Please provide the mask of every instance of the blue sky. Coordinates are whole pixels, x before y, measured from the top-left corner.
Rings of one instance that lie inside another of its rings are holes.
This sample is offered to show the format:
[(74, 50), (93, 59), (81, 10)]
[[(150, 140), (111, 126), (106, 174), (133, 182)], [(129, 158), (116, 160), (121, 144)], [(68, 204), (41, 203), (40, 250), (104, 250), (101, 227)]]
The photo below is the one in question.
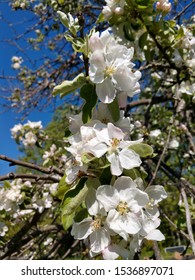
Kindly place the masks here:
[[(13, 26), (19, 34), (22, 29), (25, 30), (26, 26), (19, 24), (29, 18), (31, 15), (27, 13), (22, 11), (13, 12), (6, 2), (0, 4), (0, 76), (5, 75), (11, 75), (15, 74), (11, 67), (11, 59), (13, 55), (17, 55), (17, 49), (13, 46), (4, 41), (11, 38), (14, 36), (13, 31), (10, 27), (11, 23), (19, 23)], [(0, 143), (1, 141), (0, 149), (0, 153), (13, 158), (17, 158), (19, 155), (18, 146), (15, 142), (11, 137), (10, 129), (16, 124), (20, 122), (19, 116), (12, 111), (2, 112), (2, 107), (0, 107)], [(29, 115), (28, 119), (32, 121), (37, 121), (41, 120), (44, 127), (51, 119), (52, 113), (47, 111), (43, 112), (35, 111)], [(10, 167), (8, 162), (0, 161), (0, 176), (5, 174), (14, 170), (14, 167)]]

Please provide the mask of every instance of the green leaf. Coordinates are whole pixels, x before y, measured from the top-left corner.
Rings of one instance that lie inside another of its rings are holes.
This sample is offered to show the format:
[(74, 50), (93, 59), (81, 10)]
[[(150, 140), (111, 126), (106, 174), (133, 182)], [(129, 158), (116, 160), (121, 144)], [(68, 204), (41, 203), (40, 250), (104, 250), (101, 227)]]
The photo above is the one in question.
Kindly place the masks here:
[(66, 183), (66, 175), (64, 175), (60, 180), (59, 185), (58, 183), (57, 197), (62, 200), (65, 194), (72, 186), (72, 185)]
[(69, 28), (69, 20), (66, 14), (60, 11), (57, 11), (58, 17), (59, 15), (60, 20), (65, 27)]
[(61, 221), (62, 221), (62, 225), (65, 231), (73, 224), (74, 220), (75, 213), (73, 213), (70, 215), (62, 216)]
[(142, 143), (138, 143), (138, 144), (131, 145), (129, 148), (132, 150), (133, 150), (141, 157), (147, 157), (153, 155), (153, 148), (147, 144)]
[(4, 181), (4, 185), (5, 189), (10, 189), (12, 187), (9, 181)]
[(72, 36), (69, 34), (65, 34), (65, 36), (66, 40), (72, 44), (73, 49), (77, 52), (81, 52), (87, 54), (87, 44), (85, 40), (81, 38), (76, 38)]
[(132, 30), (132, 27), (130, 22), (126, 22), (123, 27), (124, 34), (126, 39), (130, 41), (134, 41), (135, 39), (134, 34)]
[(99, 178), (99, 179), (101, 183), (101, 184), (106, 185), (106, 184), (110, 184), (111, 178), (112, 180), (112, 175), (110, 170), (110, 166), (104, 169), (103, 170)]
[(61, 82), (63, 83), (57, 86), (53, 89), (53, 95), (55, 96), (59, 94), (61, 98), (81, 87), (86, 81), (86, 78), (83, 73), (81, 73), (71, 81), (65, 80), (67, 81)]
[(98, 178), (91, 178), (89, 177), (86, 182), (86, 186), (89, 188), (91, 188), (92, 187), (96, 189), (97, 188), (101, 185), (101, 184)]
[(65, 194), (61, 209), (62, 211), (62, 223), (65, 230), (66, 230), (72, 225), (73, 221), (74, 218), (80, 206), (84, 200), (87, 194), (88, 190), (88, 188), (86, 184), (85, 183), (87, 179), (88, 178), (81, 178), (77, 185), (76, 184), (75, 188), (70, 190)]
[(144, 169), (142, 168), (138, 169), (136, 168), (132, 168), (134, 169), (125, 170), (124, 168), (123, 173), (123, 175), (128, 176), (132, 178), (134, 180), (138, 178), (141, 178), (143, 181), (148, 175)]
[(80, 222), (84, 219), (88, 217), (88, 210), (86, 208), (82, 208), (74, 218), (75, 223), (76, 222)]
[(142, 50), (144, 47), (147, 43), (148, 32), (145, 32), (140, 36), (139, 41), (139, 45)]
[(84, 100), (85, 98), (85, 103), (82, 110), (82, 119), (83, 123), (86, 123), (91, 119), (92, 115), (93, 108), (94, 108), (96, 104), (98, 99), (96, 94), (95, 87), (93, 85), (89, 84), (84, 84), (86, 85), (83, 85), (80, 91), (80, 95)]
[(105, 18), (103, 13), (100, 13), (96, 22), (96, 24), (100, 23), (106, 20), (105, 19)]
[(119, 120), (120, 116), (120, 110), (118, 102), (118, 100), (116, 97), (113, 102), (109, 104), (108, 103), (108, 108), (115, 123), (116, 122)]

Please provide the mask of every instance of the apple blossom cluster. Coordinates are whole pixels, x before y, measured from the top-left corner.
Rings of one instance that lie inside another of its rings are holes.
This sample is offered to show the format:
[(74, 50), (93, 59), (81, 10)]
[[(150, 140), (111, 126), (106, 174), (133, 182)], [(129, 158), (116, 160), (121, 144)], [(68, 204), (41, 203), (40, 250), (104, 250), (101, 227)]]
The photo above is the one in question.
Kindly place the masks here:
[[(39, 188), (39, 186), (28, 180), (24, 181), (21, 179), (16, 179), (11, 182), (5, 185), (0, 187), (0, 214), (6, 214), (10, 220), (22, 219), (23, 217), (27, 217), (32, 215), (35, 211), (42, 213), (46, 209), (51, 209), (54, 203), (53, 196), (56, 194), (58, 183), (49, 184), (45, 183)], [(0, 236), (4, 236), (8, 230), (7, 225), (0, 222)]]
[(131, 61), (134, 53), (134, 49), (119, 44), (112, 34), (110, 34), (108, 30), (106, 30), (100, 34), (99, 32), (95, 32), (89, 39), (89, 47), (91, 51), (89, 59), (89, 75), (90, 79), (96, 86), (96, 91), (97, 95), (101, 102), (106, 103), (112, 103), (116, 96), (119, 100), (120, 107), (125, 107), (127, 98), (127, 96), (132, 96), (139, 92), (140, 87), (138, 81), (141, 77), (141, 72), (133, 70), (134, 65)]
[(141, 179), (133, 181), (130, 177), (122, 176), (117, 178), (113, 185), (101, 185), (96, 189), (92, 187), (89, 191), (85, 201), (90, 216), (80, 221), (82, 222), (74, 223), (71, 232), (75, 238), (80, 240), (89, 238), (91, 257), (101, 253), (104, 259), (115, 259), (119, 257), (123, 257), (123, 259), (132, 259), (136, 252), (139, 252), (143, 239), (154, 240), (160, 241), (164, 240), (164, 235), (157, 229), (160, 224), (159, 213), (157, 206), (158, 202), (166, 198), (167, 194), (162, 186), (149, 186), (144, 191), (142, 182), (140, 182)]
[(22, 144), (26, 147), (33, 147), (37, 142), (43, 138), (43, 133), (41, 121), (35, 122), (28, 121), (28, 122), (23, 125), (20, 123), (16, 125), (11, 129), (11, 133), (12, 137), (13, 138), (18, 142), (22, 142)]
[[(86, 159), (85, 157), (91, 156), (94, 158), (101, 159), (102, 163), (107, 165), (106, 160), (110, 164), (111, 174), (117, 176), (121, 175), (124, 169), (131, 169), (135, 167), (139, 167), (141, 164), (141, 160), (138, 154), (132, 150), (131, 151), (131, 146), (138, 143), (141, 143), (143, 139), (140, 139), (136, 141), (131, 141), (128, 139), (128, 135), (123, 132), (120, 128), (115, 126), (109, 122), (106, 124), (102, 123), (99, 121), (92, 121), (90, 126), (86, 125), (81, 126), (79, 132), (69, 138), (70, 147), (65, 149), (70, 152), (74, 158), (74, 165), (72, 165), (72, 173), (76, 174), (79, 171), (85, 172), (87, 167), (85, 163)], [(105, 162), (103, 161), (105, 155)]]
[(11, 60), (12, 64), (13, 65), (11, 65), (14, 70), (16, 70), (20, 69), (21, 65), (23, 61), (22, 57), (13, 56)]
[(170, 4), (169, 0), (161, 0), (157, 2), (156, 5), (156, 9), (163, 12), (169, 12), (171, 9), (171, 2)]
[(104, 6), (102, 12), (104, 16), (105, 19), (107, 20), (111, 18), (111, 17), (115, 15), (118, 16), (122, 15), (124, 12), (124, 10), (125, 0), (106, 0), (106, 6)]
[(49, 151), (45, 151), (42, 157), (44, 161), (43, 164), (43, 165), (47, 165), (47, 164), (51, 165), (55, 163), (57, 161), (59, 165), (64, 164), (67, 160), (67, 158), (65, 154), (64, 153), (64, 148), (63, 150), (60, 146), (60, 148), (56, 148), (58, 147), (54, 144), (52, 144)]
[[(128, 98), (138, 93), (140, 89), (139, 80), (142, 74), (137, 70), (132, 68), (136, 65), (132, 61), (134, 54), (134, 48), (125, 46), (111, 32), (110, 28), (101, 33), (92, 31), (87, 41), (89, 67), (88, 76), (83, 87), (82, 92), (86, 89), (86, 94), (92, 94), (87, 92), (88, 88), (94, 88), (98, 100), (91, 110), (91, 115), (86, 122), (84, 109), (77, 115), (73, 116), (68, 114), (70, 135), (67, 139), (67, 144), (65, 148), (68, 154), (65, 164), (65, 175), (62, 179), (63, 185), (66, 181), (66, 191), (64, 199), (64, 206), (62, 211), (64, 218), (64, 227), (68, 228), (70, 224), (66, 222), (66, 213), (73, 216), (71, 224), (72, 228), (71, 233), (75, 239), (83, 240), (90, 249), (91, 257), (101, 254), (104, 259), (115, 259), (119, 257), (126, 259), (132, 259), (136, 253), (140, 251), (143, 239), (160, 241), (164, 239), (164, 235), (157, 229), (160, 224), (159, 213), (157, 205), (160, 201), (166, 198), (167, 194), (162, 186), (149, 186), (145, 189), (142, 179), (137, 175), (132, 179), (132, 173), (140, 169), (142, 162), (141, 156), (152, 155), (153, 149), (143, 142), (143, 137), (132, 137), (132, 132), (137, 124), (132, 124), (130, 118), (125, 116), (124, 111), (119, 109), (126, 107)], [(83, 83), (84, 76), (80, 73), (72, 82), (66, 81), (55, 89), (55, 93), (68, 92), (70, 85), (74, 88)], [(119, 7), (124, 8), (125, 1), (106, 1), (107, 5), (103, 10), (103, 14), (110, 9), (111, 13), (116, 13)], [(63, 23), (73, 34), (74, 21), (71, 16), (58, 12)], [(67, 189), (76, 192), (80, 187), (79, 182), (82, 177), (86, 178), (86, 184), (81, 191), (73, 198), (69, 198)], [(77, 212), (77, 206), (86, 208), (88, 215), (78, 222), (74, 217)], [(105, 184), (102, 178), (103, 170), (107, 170), (107, 178)], [(78, 21), (75, 20), (77, 28)], [(70, 209), (75, 209), (71, 213)]]
[[(24, 193), (21, 192), (22, 186), (20, 178), (19, 180), (15, 180), (10, 183), (10, 188), (3, 189), (5, 188), (1, 187), (0, 190), (0, 211), (4, 210), (8, 213), (15, 214), (19, 209), (24, 200)], [(28, 182), (25, 182), (25, 186), (29, 186)]]

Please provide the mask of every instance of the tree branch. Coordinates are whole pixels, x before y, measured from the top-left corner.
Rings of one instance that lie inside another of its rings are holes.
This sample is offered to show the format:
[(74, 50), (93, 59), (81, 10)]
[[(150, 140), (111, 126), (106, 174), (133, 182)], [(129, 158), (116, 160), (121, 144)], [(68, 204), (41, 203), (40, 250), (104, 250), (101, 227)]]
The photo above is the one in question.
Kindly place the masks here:
[(16, 174), (12, 172), (9, 173), (5, 175), (1, 176), (0, 177), (0, 181), (10, 180), (19, 179), (17, 178), (24, 179), (34, 179), (36, 181), (44, 180), (45, 181), (51, 181), (57, 183), (58, 183), (60, 179), (47, 175), (49, 176), (45, 176), (36, 174)]
[(157, 104), (172, 100), (172, 98), (170, 97), (164, 96), (158, 97), (160, 96), (156, 96), (151, 99), (142, 99), (130, 102), (127, 106), (126, 109), (127, 112), (131, 109), (135, 107), (140, 107), (138, 106), (153, 104)]
[(0, 155), (0, 160), (4, 160), (5, 161), (10, 162), (10, 166), (17, 165), (25, 167), (39, 171), (46, 174), (50, 174), (54, 172), (56, 172), (58, 174), (63, 176), (64, 174), (64, 172), (63, 172), (57, 168), (55, 167), (45, 168), (32, 163), (25, 162), (20, 160), (15, 160), (17, 159), (10, 158), (4, 155)]
[(187, 5), (184, 9), (173, 18), (173, 20), (177, 20), (184, 12), (185, 14), (185, 11), (195, 3), (195, 0), (192, 1), (192, 2)]

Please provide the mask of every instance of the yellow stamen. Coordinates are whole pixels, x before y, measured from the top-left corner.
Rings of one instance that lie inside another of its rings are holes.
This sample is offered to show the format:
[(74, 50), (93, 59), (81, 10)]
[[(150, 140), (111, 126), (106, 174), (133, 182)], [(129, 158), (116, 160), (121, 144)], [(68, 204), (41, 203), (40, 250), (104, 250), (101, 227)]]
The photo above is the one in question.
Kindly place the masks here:
[(121, 201), (121, 203), (120, 201), (117, 207), (117, 211), (122, 215), (125, 214), (129, 212), (129, 210), (128, 206), (126, 202)]

